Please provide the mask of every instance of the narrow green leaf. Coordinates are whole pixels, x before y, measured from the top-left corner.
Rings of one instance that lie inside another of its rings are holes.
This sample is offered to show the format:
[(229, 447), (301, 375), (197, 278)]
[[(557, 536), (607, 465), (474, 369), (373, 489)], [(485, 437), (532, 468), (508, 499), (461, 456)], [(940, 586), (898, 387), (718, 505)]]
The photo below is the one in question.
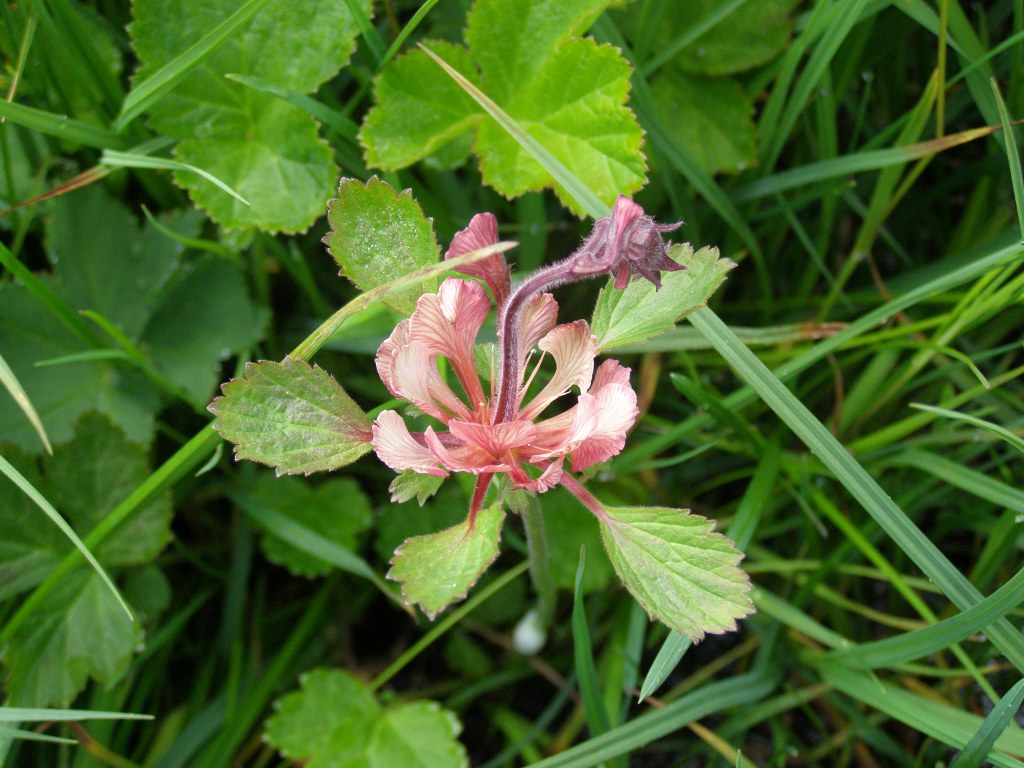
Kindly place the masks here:
[(62, 722), (101, 719), (152, 720), (154, 715), (79, 709), (49, 709), (14, 707), (0, 707), (0, 722)]
[(738, 706), (748, 705), (757, 701), (772, 691), (776, 684), (775, 677), (763, 668), (757, 671), (741, 674), (724, 681), (704, 685), (666, 706), (646, 712), (598, 737), (592, 738), (559, 754), (532, 764), (530, 768), (590, 768), (604, 761), (630, 752), (678, 730), (682, 723), (694, 722), (710, 715)]
[(115, 130), (120, 131), (162, 97), (229, 38), (236, 33), (258, 13), (270, 0), (250, 0), (187, 49), (139, 83), (135, 84), (124, 100), (120, 113), (115, 123)]
[(603, 506), (604, 515), (599, 515), (604, 543), (613, 565), (629, 591), (651, 616), (694, 641), (699, 641), (707, 631), (714, 634), (736, 630), (736, 620), (752, 613), (753, 606), (748, 595), (750, 584), (748, 577), (738, 566), (742, 556), (725, 536), (713, 532), (714, 522), (685, 510), (665, 508), (619, 508)]
[[(343, 179), (336, 198), (328, 204), (328, 219), (332, 229), (325, 238), (326, 244), (346, 276), (365, 292), (437, 262), (440, 252), (431, 221), (425, 217), (408, 189), (400, 194), (376, 176), (365, 183), (355, 179)], [(419, 295), (436, 290), (436, 282), (428, 280), (418, 286), (400, 293), (394, 293), (383, 299), (385, 304), (407, 315), (412, 313)]]
[(27, 394), (22, 387), (17, 378), (4, 359), (0, 354), (0, 381), (25, 415), (36, 431), (47, 452), (52, 454), (52, 446), (40, 419)]
[(656, 289), (650, 281), (634, 280), (623, 290), (615, 289), (610, 283), (601, 290), (593, 313), (592, 330), (597, 339), (598, 350), (602, 352), (629, 344), (637, 344), (671, 329), (678, 320), (699, 307), (704, 305), (725, 279), (727, 272), (737, 266), (731, 260), (720, 257), (717, 248), (703, 248), (695, 253), (689, 244), (677, 244), (670, 247), (669, 254), (676, 262), (686, 266), (685, 270), (663, 274), (661, 289)]
[(1024, 452), (1024, 440), (1013, 432), (1005, 428), (982, 419), (957, 411), (919, 403), (910, 403), (911, 407), (951, 419), (964, 422), (985, 430), (1002, 438), (1019, 451)]
[(99, 165), (116, 168), (157, 169), (184, 171), (194, 173), (204, 178), (246, 206), (251, 205), (248, 201), (229, 186), (218, 178), (199, 167), (166, 158), (155, 157), (127, 152), (120, 152), (112, 150), (104, 150)]
[(932, 452), (917, 450), (908, 450), (895, 455), (892, 460), (894, 464), (914, 467), (933, 476), (942, 481), (948, 483), (999, 506), (1006, 507), (1024, 516), (1024, 490), (1004, 483), (982, 472), (970, 468)]
[[(982, 727), (982, 718), (962, 710), (907, 691), (877, 678), (836, 665), (820, 669), (823, 680), (845, 694), (941, 742), (962, 749)], [(1022, 763), (1006, 755), (1024, 753), (1024, 730), (1011, 722), (994, 743), (994, 748), (987, 753), (986, 760), (1001, 768), (1021, 768)]]
[(77, 121), (64, 115), (58, 115), (0, 98), (0, 117), (27, 128), (62, 139), (98, 149), (120, 148), (125, 146), (125, 141), (117, 135), (101, 128)]
[(1021, 241), (1024, 242), (1024, 175), (1022, 171), (1020, 155), (1015, 135), (1006, 105), (1000, 93), (996, 79), (992, 77), (990, 82), (1001, 120), (1002, 128), (1002, 134), (1005, 139), (1005, 146), (1018, 220), (1018, 230), (1021, 236)]
[(222, 386), (223, 395), (214, 400), (209, 409), (217, 417), (213, 425), (224, 438), (235, 443), (235, 457), (259, 462), (274, 467), (278, 474), (292, 474), (331, 470), (351, 463), (370, 450), (370, 419), (325, 370), (288, 356), (283, 362), (265, 361), (246, 364), (243, 378), (227, 382)]
[(1015, 684), (1000, 700), (986, 717), (981, 727), (964, 748), (950, 764), (948, 768), (981, 768), (982, 764), (993, 748), (998, 738), (1014, 719), (1024, 699), (1024, 678)]
[(500, 503), (480, 510), (472, 527), (469, 520), (437, 533), (407, 539), (395, 552), (388, 578), (401, 583), (402, 591), (408, 602), (418, 604), (431, 620), (452, 603), (465, 597), (468, 591), (497, 556), (504, 513)]
[(22, 729), (6, 727), (0, 727), (0, 740), (7, 739), (17, 739), (29, 741), (34, 741), (57, 744), (68, 744), (72, 745), (80, 743), (77, 740), (68, 738), (58, 737)]
[(130, 621), (135, 621), (128, 605), (110, 578), (87, 547), (55, 508), (27, 481), (23, 475), (2, 456), (0, 456), (0, 471), (5, 475), (34, 502), (74, 545), (77, 550), (93, 569), (113, 596)]
[[(689, 319), (709, 340), (737, 372), (835, 475), (844, 486), (916, 565), (963, 611), (982, 600), (979, 592), (902, 511), (841, 444), (780, 381), (746, 348), (714, 313), (705, 308), (691, 314)], [(986, 628), (990, 639), (1018, 669), (1024, 670), (1024, 638), (1005, 618)]]
[(254, 89), (272, 94), (302, 109), (321, 122), (334, 130), (341, 136), (350, 140), (354, 140), (358, 131), (358, 126), (344, 114), (328, 107), (321, 102), (311, 97), (291, 89), (277, 86), (262, 78), (238, 74), (230, 73), (225, 77)]
[(820, 663), (827, 664), (838, 663), (857, 668), (868, 669), (891, 667), (933, 654), (965, 639), (1006, 615), (1024, 601), (1024, 568), (993, 593), (972, 607), (956, 615), (924, 628), (901, 634), (894, 637), (836, 650), (824, 655)]
[(572, 616), (572, 627), (574, 662), (577, 680), (586, 715), (588, 731), (591, 737), (597, 736), (609, 730), (609, 721), (602, 697), (597, 671), (594, 661), (589, 624), (586, 613), (583, 593), (581, 588), (585, 566), (585, 548), (581, 547), (574, 589), (574, 598)]

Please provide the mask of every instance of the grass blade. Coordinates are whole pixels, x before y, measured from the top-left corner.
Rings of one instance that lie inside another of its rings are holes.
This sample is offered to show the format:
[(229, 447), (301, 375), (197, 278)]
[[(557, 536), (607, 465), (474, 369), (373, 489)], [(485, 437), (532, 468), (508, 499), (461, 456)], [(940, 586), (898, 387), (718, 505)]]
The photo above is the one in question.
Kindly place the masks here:
[(602, 698), (600, 685), (596, 668), (594, 662), (589, 623), (587, 618), (581, 585), (585, 566), (585, 548), (581, 547), (579, 564), (576, 572), (572, 618), (572, 630), (575, 668), (580, 693), (583, 703), (589, 732), (592, 737), (609, 731), (609, 722)]
[(1024, 679), (1022, 679), (1002, 698), (985, 719), (981, 727), (950, 765), (949, 768), (979, 768), (994, 746), (999, 736), (1009, 724), (1024, 700)]
[(75, 142), (98, 149), (118, 148), (124, 146), (124, 140), (115, 133), (73, 119), (65, 115), (59, 115), (35, 108), (0, 99), (0, 117), (27, 128), (65, 140)]
[(38, 414), (17, 378), (6, 362), (2, 355), (0, 355), (0, 381), (5, 387), (36, 431), (47, 452), (52, 455), (52, 447)]
[(1003, 133), (1013, 191), (1018, 222), (1022, 242), (1024, 242), (1024, 177), (1022, 173), (1020, 154), (1006, 105), (1000, 93), (996, 80), (992, 78), (990, 82), (1002, 123)]
[(5, 475), (40, 508), (72, 543), (80, 554), (96, 572), (115, 598), (130, 620), (134, 622), (134, 617), (128, 605), (108, 575), (86, 546), (71, 527), (60, 514), (22, 474), (2, 456), (0, 456), (0, 472)]
[(270, 0), (249, 0), (245, 4), (183, 52), (140, 83), (136, 83), (125, 98), (114, 126), (115, 130), (119, 132), (161, 98), (228, 39), (248, 23)]
[(911, 403), (910, 406), (917, 409), (955, 420), (962, 421), (989, 432), (1002, 438), (1019, 451), (1024, 452), (1024, 439), (1007, 429), (1003, 427), (973, 416), (944, 408), (918, 403)]
[(251, 205), (248, 201), (224, 182), (208, 172), (195, 166), (170, 159), (110, 150), (105, 150), (101, 158), (100, 165), (115, 168), (156, 169), (182, 171), (194, 173), (207, 180), (232, 197), (246, 205)]
[[(780, 381), (746, 348), (711, 310), (704, 308), (691, 314), (687, 319), (704, 333), (738, 374), (793, 431), (837, 478), (882, 528), (922, 571), (963, 611), (982, 601), (981, 595), (969, 581), (897, 506), (878, 484), (841, 444)], [(1004, 618), (987, 628), (989, 637), (1015, 667), (1024, 671), (1024, 637)]]

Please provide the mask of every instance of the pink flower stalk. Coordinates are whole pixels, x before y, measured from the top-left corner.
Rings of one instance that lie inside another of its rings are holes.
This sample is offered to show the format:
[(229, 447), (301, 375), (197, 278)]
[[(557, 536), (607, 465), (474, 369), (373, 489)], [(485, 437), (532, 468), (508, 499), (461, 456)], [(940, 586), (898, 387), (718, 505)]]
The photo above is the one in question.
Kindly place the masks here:
[[(567, 456), (573, 473), (618, 455), (638, 414), (636, 395), (629, 383), (629, 369), (610, 359), (595, 369), (596, 341), (586, 320), (557, 325), (558, 305), (548, 291), (558, 285), (604, 274), (615, 274), (617, 287), (625, 287), (631, 274), (639, 274), (660, 287), (660, 271), (683, 268), (669, 257), (659, 234), (679, 225), (658, 225), (630, 200), (620, 196), (611, 217), (599, 220), (582, 247), (565, 260), (536, 271), (512, 291), (509, 267), (500, 253), (461, 269), (464, 274), (481, 279), (489, 288), (498, 312), (498, 369), (493, 365), (486, 389), (478, 374), (475, 350), (476, 337), (493, 304), (482, 284), (464, 279), (446, 279), (436, 294), (422, 295), (412, 316), (401, 322), (377, 351), (376, 368), (389, 391), (436, 419), (446, 429), (412, 433), (397, 411), (382, 411), (374, 422), (372, 443), (379, 458), (395, 471), (409, 470), (445, 477), (453, 470), (479, 476), (469, 510), (473, 521), (493, 475), (507, 473), (514, 487), (543, 493), (561, 482), (574, 492), (582, 486), (563, 471)], [(456, 235), (445, 257), (450, 258), (499, 242), (495, 217), (487, 213), (475, 216), (467, 228)], [(552, 356), (556, 367), (549, 381), (530, 398), (526, 396), (546, 355)], [(580, 392), (573, 405), (559, 414), (543, 417), (548, 407), (575, 388)], [(437, 358), (447, 358), (462, 390), (458, 394), (440, 377)], [(542, 352), (528, 375), (526, 371), (536, 347)]]

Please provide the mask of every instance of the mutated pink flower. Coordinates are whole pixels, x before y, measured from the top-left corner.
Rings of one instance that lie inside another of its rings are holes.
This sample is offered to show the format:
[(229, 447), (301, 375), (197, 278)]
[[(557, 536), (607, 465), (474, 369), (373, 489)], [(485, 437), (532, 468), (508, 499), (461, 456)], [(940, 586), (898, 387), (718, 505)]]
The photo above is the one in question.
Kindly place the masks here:
[[(595, 340), (585, 320), (555, 326), (556, 306), (548, 293), (530, 319), (529, 336), (522, 334), (527, 357), (534, 344), (543, 352), (527, 379), (516, 387), (517, 410), (512, 420), (493, 422), (492, 405), (495, 401), (494, 380), (485, 390), (477, 373), (474, 351), (477, 334), (492, 305), (481, 284), (459, 279), (444, 280), (437, 294), (422, 295), (412, 316), (401, 323), (379, 349), (376, 360), (378, 372), (391, 394), (409, 401), (442, 424), (445, 430), (428, 427), (424, 433), (411, 433), (397, 411), (383, 411), (373, 424), (373, 445), (378, 456), (391, 468), (445, 476), (451, 471), (482, 474), (508, 473), (515, 487), (543, 491), (559, 483), (563, 461), (569, 455), (574, 473), (611, 457), (623, 449), (626, 433), (637, 417), (636, 396), (629, 383), (629, 369), (609, 359), (594, 372)], [(527, 400), (526, 391), (548, 354), (556, 366), (549, 381)], [(570, 392), (572, 386), (580, 389), (574, 405), (555, 416), (540, 418), (549, 405)], [(438, 370), (438, 357), (446, 357), (462, 389), (459, 395), (443, 381)]]
[[(600, 274), (616, 274), (616, 286), (635, 272), (658, 284), (659, 270), (682, 268), (668, 257), (658, 233), (673, 228), (655, 224), (633, 201), (620, 197), (610, 218), (597, 221), (594, 232), (573, 256), (534, 273), (512, 291), (509, 268), (500, 252), (459, 270), (485, 284), (456, 278), (444, 280), (437, 294), (422, 295), (412, 316), (399, 324), (377, 352), (376, 363), (381, 380), (394, 396), (407, 400), (441, 425), (412, 433), (398, 411), (384, 410), (374, 422), (372, 443), (379, 458), (392, 469), (446, 476), (451, 472), (467, 472), (479, 476), (469, 513), (475, 517), (492, 476), (506, 473), (514, 487), (542, 492), (562, 482), (566, 457), (574, 473), (619, 454), (638, 413), (636, 395), (629, 383), (629, 369), (610, 359), (594, 370), (597, 343), (586, 320), (557, 325), (558, 305), (548, 290), (558, 285)], [(491, 214), (479, 214), (454, 238), (446, 259), (498, 242), (497, 224)], [(487, 387), (481, 382), (475, 350), (478, 333), (493, 304), (498, 312), (498, 359), (491, 362)], [(553, 359), (554, 369), (544, 386), (532, 386), (547, 356)], [(458, 392), (439, 374), (438, 359), (444, 357), (459, 383)], [(570, 406), (553, 415), (546, 412), (557, 400)]]

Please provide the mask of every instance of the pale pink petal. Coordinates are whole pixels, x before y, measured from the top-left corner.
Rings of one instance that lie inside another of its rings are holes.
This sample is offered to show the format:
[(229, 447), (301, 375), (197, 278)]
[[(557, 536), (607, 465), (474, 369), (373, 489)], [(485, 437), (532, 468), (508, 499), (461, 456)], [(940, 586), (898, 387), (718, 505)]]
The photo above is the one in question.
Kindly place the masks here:
[(511, 451), (529, 444), (537, 433), (537, 426), (530, 422), (516, 420), (511, 422), (493, 424), (482, 424), (474, 422), (468, 422), (452, 419), (448, 425), (449, 431), (452, 436), (464, 443), (474, 445), (496, 460), (499, 460)]
[(375, 361), (377, 369), (382, 381), (394, 397), (402, 397), (394, 372), (397, 356), (400, 349), (409, 342), (409, 320), (405, 319), (399, 323), (388, 338), (381, 344), (378, 350)]
[(577, 472), (596, 463), (607, 460), (621, 451), (624, 446), (627, 432), (633, 425), (638, 414), (636, 394), (628, 384), (629, 369), (623, 367), (612, 359), (602, 364), (595, 376), (595, 383), (590, 394), (596, 400), (597, 420), (591, 433), (583, 438), (572, 452), (572, 471)]
[[(449, 248), (445, 255), (445, 259), (453, 258), (499, 242), (496, 218), (491, 213), (482, 213), (474, 216), (467, 227), (455, 235)], [(511, 284), (510, 270), (502, 253), (497, 253), (480, 261), (461, 267), (457, 271), (463, 274), (481, 279), (489, 286), (499, 309), (503, 304), (509, 293)]]
[(552, 488), (559, 483), (563, 472), (561, 459), (548, 463), (540, 476), (536, 478), (530, 478), (523, 468), (518, 465), (508, 471), (509, 475), (513, 482), (515, 488), (524, 489), (537, 492), (543, 492)]
[(433, 429), (428, 427), (424, 435), (424, 440), (435, 459), (452, 471), (465, 472), (476, 474), (507, 472), (512, 466), (502, 462), (496, 462), (483, 450), (477, 446), (470, 444), (445, 446)]
[(613, 253), (618, 253), (623, 246), (623, 237), (627, 228), (645, 214), (642, 207), (629, 198), (623, 195), (619, 195), (614, 204), (611, 216), (611, 231), (609, 235), (609, 247)]
[(523, 309), (520, 322), (519, 345), (519, 354), (521, 363), (525, 360), (530, 350), (547, 334), (554, 328), (557, 321), (558, 305), (550, 293), (532, 295)]
[(386, 410), (380, 413), (372, 426), (372, 445), (377, 455), (387, 466), (396, 471), (411, 469), (416, 472), (445, 477), (449, 475), (441, 466), (436, 456), (425, 446), (420, 444), (413, 438), (401, 416), (395, 411)]
[(409, 342), (397, 350), (393, 357), (393, 364), (390, 371), (394, 387), (392, 391), (397, 396), (407, 399), (425, 412), (446, 424), (453, 415), (463, 419), (470, 419), (472, 414), (442, 379), (438, 371), (436, 358), (423, 343)]
[(447, 279), (442, 284), (438, 293), (421, 296), (417, 303), (417, 307), (410, 320), (409, 341), (422, 343), (434, 355), (443, 355), (450, 361), (470, 400), (471, 409), (477, 410), (484, 401), (483, 391), (475, 368), (474, 345), (480, 327), (490, 311), (491, 303), (483, 287), (477, 283), (458, 279)]
[(611, 359), (607, 359), (595, 370), (593, 381), (591, 387), (591, 393), (595, 393), (603, 387), (610, 384), (618, 384), (627, 387), (631, 387), (630, 380), (631, 369), (623, 366), (617, 360)]
[(540, 349), (551, 354), (556, 363), (556, 370), (551, 379), (529, 405), (524, 408), (519, 417), (524, 420), (532, 420), (537, 416), (553, 401), (569, 391), (570, 387), (574, 385), (585, 393), (590, 386), (596, 353), (596, 342), (586, 321), (581, 320), (558, 326), (548, 333), (539, 343)]
[(588, 438), (597, 429), (599, 418), (599, 407), (597, 399), (590, 394), (582, 393), (577, 405), (562, 413), (537, 423), (537, 435), (523, 455), (531, 461), (542, 459), (565, 456), (575, 449), (580, 442)]

